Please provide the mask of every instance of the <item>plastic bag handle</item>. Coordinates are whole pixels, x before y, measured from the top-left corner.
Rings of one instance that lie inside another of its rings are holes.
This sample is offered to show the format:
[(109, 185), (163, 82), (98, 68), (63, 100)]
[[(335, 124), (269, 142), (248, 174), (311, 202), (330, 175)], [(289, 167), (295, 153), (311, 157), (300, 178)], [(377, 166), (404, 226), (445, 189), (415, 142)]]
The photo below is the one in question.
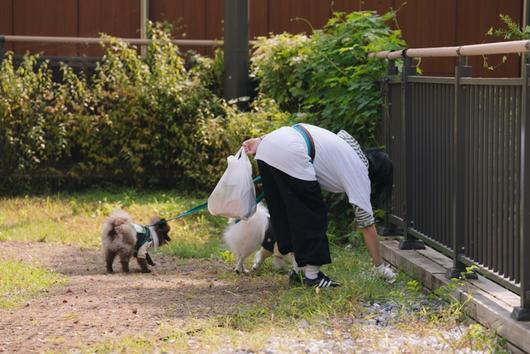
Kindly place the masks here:
[(244, 147), (242, 146), (234, 156), (237, 160), (241, 159), (243, 156), (243, 154), (248, 157), (244, 151)]
[(242, 155), (243, 157), (244, 149), (242, 146), (236, 153), (234, 156), (235, 158), (239, 160), (241, 157)]

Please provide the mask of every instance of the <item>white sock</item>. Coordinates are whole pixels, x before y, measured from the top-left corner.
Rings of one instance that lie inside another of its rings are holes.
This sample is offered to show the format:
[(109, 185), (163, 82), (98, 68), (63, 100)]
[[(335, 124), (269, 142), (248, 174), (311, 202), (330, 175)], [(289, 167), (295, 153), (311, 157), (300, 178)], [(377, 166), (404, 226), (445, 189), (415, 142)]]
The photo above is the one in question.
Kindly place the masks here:
[(316, 279), (320, 270), (320, 266), (310, 265), (306, 265), (304, 268), (305, 277), (309, 279)]
[(298, 267), (298, 265), (295, 258), (294, 253), (292, 253), (292, 252), (288, 254), (288, 258), (289, 258), (292, 264), (293, 270), (297, 273), (298, 273), (303, 270), (304, 267)]

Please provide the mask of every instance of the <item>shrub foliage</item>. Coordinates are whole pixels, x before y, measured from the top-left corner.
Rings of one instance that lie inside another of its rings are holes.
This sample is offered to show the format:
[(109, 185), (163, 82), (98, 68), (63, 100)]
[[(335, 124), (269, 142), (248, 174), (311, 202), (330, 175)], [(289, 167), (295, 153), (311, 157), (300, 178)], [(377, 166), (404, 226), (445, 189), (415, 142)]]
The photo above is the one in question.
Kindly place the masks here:
[(381, 17), (372, 12), (358, 12), (350, 14), (336, 13), (324, 29), (315, 31), (311, 36), (282, 34), (257, 40), (252, 53), (252, 73), (259, 82), (259, 91), (248, 112), (243, 112), (220, 97), (223, 60), (220, 50), (213, 59), (192, 55), (185, 63), (179, 50), (170, 40), (171, 30), (162, 25), (150, 25), (150, 36), (154, 41), (148, 46), (146, 58), (141, 58), (136, 48), (114, 38), (103, 36), (105, 53), (91, 78), (76, 72), (66, 65), (61, 67), (62, 80), (54, 83), (49, 64), (35, 55), (27, 55), (19, 68), (14, 67), (12, 54), (8, 54), (0, 67), (0, 188), (8, 188), (22, 176), (53, 176), (81, 180), (93, 177), (137, 185), (177, 183), (198, 187), (212, 187), (224, 170), (226, 157), (237, 150), (245, 138), (259, 135), (296, 120), (303, 120), (335, 130), (347, 129), (363, 143), (372, 142), (381, 104), (377, 81), (385, 71), (384, 62), (368, 59), (368, 52), (401, 46), (400, 31), (390, 29), (385, 23), (393, 18), (393, 13)]
[(244, 139), (285, 124), (289, 116), (277, 110), (273, 101), (263, 98), (256, 100), (250, 112), (240, 112), (215, 94), (222, 56), (214, 60), (195, 55), (189, 60), (191, 67), (186, 66), (177, 47), (170, 42), (170, 32), (155, 24), (151, 29), (152, 44), (148, 47), (146, 59), (141, 59), (136, 48), (114, 38), (104, 37), (105, 54), (92, 77), (88, 79), (64, 64), (62, 68), (62, 82), (54, 82), (47, 61), (37, 66), (38, 56), (26, 56), (21, 66), (15, 70), (12, 55), (8, 53), (0, 71), (0, 169), (4, 186), (20, 176), (35, 175), (54, 175), (82, 180), (88, 176), (121, 181), (141, 185), (166, 181), (194, 186), (212, 186), (225, 169), (225, 158), (236, 151)]
[(363, 144), (373, 144), (375, 129), (380, 118), (381, 96), (378, 83), (385, 73), (386, 67), (385, 62), (379, 59), (367, 57), (370, 52), (400, 48), (404, 46), (400, 31), (390, 29), (386, 23), (394, 18), (394, 11), (382, 16), (370, 11), (347, 13), (335, 13), (323, 29), (314, 31), (312, 36), (283, 34), (269, 38), (260, 38), (255, 46), (255, 53), (252, 58), (253, 74), (260, 80), (260, 91), (273, 97), (280, 105), (284, 109), (294, 113), (303, 113), (304, 120), (335, 131), (346, 129)]

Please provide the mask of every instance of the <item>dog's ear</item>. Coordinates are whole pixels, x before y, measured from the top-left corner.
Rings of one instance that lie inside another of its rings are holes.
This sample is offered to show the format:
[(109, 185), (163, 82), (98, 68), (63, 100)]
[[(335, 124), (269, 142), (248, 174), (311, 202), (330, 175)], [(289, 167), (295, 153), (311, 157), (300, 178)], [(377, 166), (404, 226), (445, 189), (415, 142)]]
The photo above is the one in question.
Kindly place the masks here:
[(157, 231), (158, 232), (163, 233), (167, 233), (171, 230), (170, 229), (169, 225), (165, 219), (161, 219), (155, 223), (155, 227)]

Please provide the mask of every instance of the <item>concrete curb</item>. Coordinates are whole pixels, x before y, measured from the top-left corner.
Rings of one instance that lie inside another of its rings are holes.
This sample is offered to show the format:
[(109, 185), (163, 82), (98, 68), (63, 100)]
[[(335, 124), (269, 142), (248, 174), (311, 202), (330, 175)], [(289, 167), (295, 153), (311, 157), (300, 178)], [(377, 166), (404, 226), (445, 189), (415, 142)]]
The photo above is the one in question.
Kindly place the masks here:
[[(466, 281), (466, 285), (461, 287), (456, 295), (463, 301), (471, 297), (466, 307), (467, 314), (480, 324), (492, 329), (509, 342), (508, 349), (514, 353), (530, 353), (530, 323), (515, 321), (510, 316), (513, 306), (517, 306), (520, 297), (479, 275), (479, 279)], [(446, 277), (446, 272), (452, 265), (451, 259), (432, 249), (428, 248), (424, 251), (406, 250), (399, 250), (397, 240), (386, 240), (381, 242), (381, 249), (382, 255), (387, 261), (421, 282), (428, 288), (432, 290), (450, 283)]]

